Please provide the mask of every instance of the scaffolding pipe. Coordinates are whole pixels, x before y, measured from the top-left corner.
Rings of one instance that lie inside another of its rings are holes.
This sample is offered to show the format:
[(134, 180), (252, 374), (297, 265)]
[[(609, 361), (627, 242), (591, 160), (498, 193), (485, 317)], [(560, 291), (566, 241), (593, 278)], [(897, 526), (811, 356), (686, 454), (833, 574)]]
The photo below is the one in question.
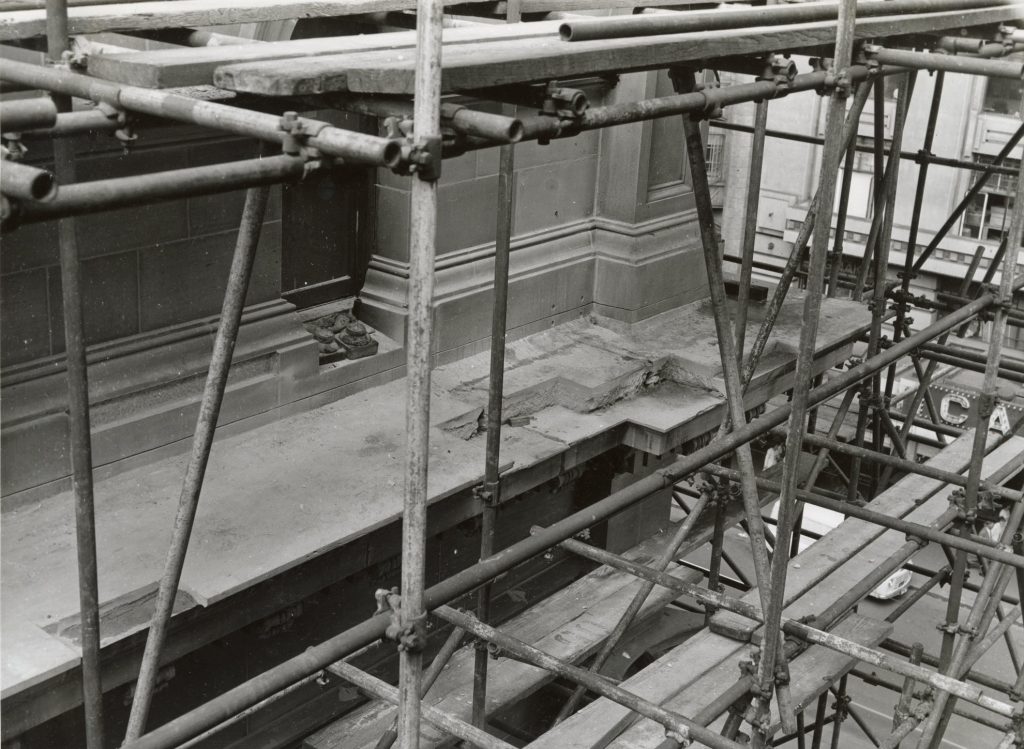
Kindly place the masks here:
[[(0, 79), (34, 88), (108, 104), (116, 108), (201, 126), (284, 145), (289, 135), (281, 128), (282, 120), (277, 116), (184, 96), (169, 91), (118, 84), (71, 72), (6, 59), (0, 69)], [(346, 130), (304, 118), (297, 118), (295, 125), (304, 144), (329, 156), (339, 157), (350, 163), (394, 167), (402, 160), (402, 148), (399, 141)]]
[[(642, 479), (564, 518), (537, 535), (531, 535), (435, 585), (426, 592), (425, 601), (428, 609), (447, 603), (568, 538), (666, 488), (785, 421), (791, 413), (791, 405), (785, 404), (753, 421), (742, 425), (728, 434)], [(275, 666), (163, 725), (137, 740), (126, 744), (124, 749), (168, 749), (225, 720), (279, 690), (379, 639), (390, 624), (390, 615), (380, 613)], [(931, 339), (965, 322), (991, 306), (995, 300), (994, 294), (984, 294), (971, 303), (939, 320), (872, 359), (833, 377), (810, 393), (810, 404), (819, 404), (835, 396)]]
[[(993, 561), (1024, 569), (1024, 558), (1001, 548), (996, 542), (976, 536), (959, 536), (950, 534), (937, 529), (870, 509), (870, 505), (865, 507), (829, 498), (810, 492), (797, 489), (797, 497), (803, 502), (866, 521), (879, 526), (904, 533), (908, 536), (962, 550)], [(737, 482), (740, 477), (737, 471), (714, 465), (705, 467), (706, 472)], [(776, 492), (781, 491), (780, 483), (758, 477), (757, 482), (759, 487)]]
[(959, 219), (978, 193), (982, 190), (996, 169), (1013, 151), (1024, 135), (1024, 123), (1022, 123), (980, 175), (961, 200), (947, 219), (933, 237), (921, 254), (915, 261), (913, 268), (914, 273), (918, 273), (931, 255)]
[(167, 558), (157, 593), (154, 613), (149, 628), (126, 731), (126, 741), (132, 741), (144, 732), (154, 690), (162, 653), (185, 560), (230, 369), (249, 283), (269, 197), (269, 187), (263, 186), (247, 191), (212, 354), (201, 401), (189, 460), (180, 496)]
[[(85, 325), (81, 284), (82, 272), (74, 219), (63, 219), (57, 225), (67, 376), (69, 432), (68, 436), (74, 497), (76, 544), (81, 630), (81, 677), (86, 749), (103, 749), (105, 739), (101, 658), (101, 623), (99, 609), (98, 575), (92, 451)], [(68, 18), (66, 0), (46, 0), (47, 59), (54, 63), (61, 61), (68, 46)], [(54, 146), (54, 171), (58, 182), (74, 182), (76, 174), (74, 147), (68, 142), (56, 142)], [(53, 100), (58, 113), (70, 111), (72, 104), (70, 96), (54, 96)], [(5, 59), (3, 69), (12, 63)]]
[[(514, 170), (515, 147), (511, 144), (501, 146), (499, 159), (494, 277), (486, 432), (484, 482), (479, 495), (482, 503), (481, 522), (480, 559), (485, 559), (493, 554), (496, 531), (497, 508), (500, 502), (500, 452), (502, 425), (510, 253), (513, 224)], [(489, 656), (485, 650), (478, 649), (475, 654), (472, 712), (472, 725), (482, 729), (486, 722), (486, 701), (488, 662)], [(478, 591), (477, 616), (486, 624), (490, 619), (491, 585), (489, 581)]]
[[(920, 358), (940, 363), (949, 364), (965, 370), (981, 373), (985, 373), (985, 364), (962, 358), (957, 355), (951, 355), (935, 351), (923, 350), (919, 354)], [(1008, 369), (997, 365), (997, 376), (1006, 380), (1019, 383), (1024, 383), (1024, 372)]]
[[(919, 164), (926, 164), (976, 171), (984, 171), (991, 165), (951, 158), (937, 156), (920, 152), (899, 151), (900, 160), (907, 160)], [(771, 129), (766, 129), (766, 137), (823, 146), (823, 137)], [(721, 120), (709, 120), (709, 126), (732, 131), (751, 133), (753, 128), (747, 125)], [(1019, 170), (1011, 167), (995, 166), (992, 172), (996, 174), (1005, 174), (1011, 176), (1018, 174)], [(871, 144), (854, 143), (852, 147), (855, 152), (871, 153), (874, 149)], [(885, 156), (889, 156), (893, 153), (889, 147), (882, 150)], [(897, 69), (887, 69), (884, 74), (896, 74)]]
[[(803, 434), (803, 441), (807, 444), (874, 462), (957, 486), (964, 487), (968, 486), (969, 478), (960, 474), (884, 453), (878, 453), (868, 448), (856, 446), (816, 434)], [(1022, 492), (1000, 486), (993, 485), (989, 482), (983, 482), (983, 488), (1008, 501), (1017, 502), (1022, 501)], [(776, 427), (772, 431), (778, 434), (782, 434), (782, 428)], [(983, 437), (986, 433), (982, 429)]]
[(406, 439), (407, 456), (403, 500), (401, 573), (401, 606), (398, 612), (399, 636), (399, 690), (398, 732), (401, 749), (418, 749), (420, 740), (422, 665), (422, 642), (425, 638), (425, 618), (428, 609), (424, 600), (426, 553), (432, 345), (435, 245), (437, 229), (438, 188), (441, 166), (441, 135), (440, 118), (443, 3), (439, 0), (417, 0), (416, 49), (413, 143), (424, 150), (428, 161), (420, 165), (412, 182), (411, 197), (407, 330)]
[(108, 112), (98, 108), (84, 110), (59, 113), (53, 126), (42, 129), (23, 130), (20, 134), (23, 140), (71, 137), (89, 133), (102, 132), (113, 132), (126, 126), (117, 112)]
[[(512, 745), (480, 730), (440, 709), (425, 704), (422, 709), (424, 719), (449, 734), (481, 749), (515, 749)], [(394, 705), (400, 704), (400, 690), (346, 662), (338, 662), (327, 667), (330, 672), (360, 689), (377, 698)]]
[(763, 99), (756, 102), (753, 133), (750, 154), (747, 190), (744, 208), (743, 229), (739, 282), (735, 319), (736, 351), (740, 368), (742, 369), (749, 297), (757, 232), (757, 220), (765, 145), (765, 131), (767, 124), (769, 99)]
[[(842, 21), (840, 9), (836, 3), (809, 3), (800, 5), (771, 6), (766, 8), (736, 9), (730, 8), (714, 11), (673, 14), (639, 15), (594, 19), (573, 19), (560, 25), (559, 34), (564, 41), (579, 41), (698, 32), (826, 21)], [(889, 0), (879, 2), (861, 0), (856, 7), (859, 17), (896, 16), (902, 14), (964, 10), (993, 6), (992, 0)]]
[[(421, 689), (421, 699), (426, 696), (460, 646), (465, 636), (465, 631), (458, 627), (453, 627), (441, 648), (432, 660), (430, 665), (424, 673)], [(398, 739), (398, 720), (396, 716), (388, 730), (384, 732), (376, 744), (374, 749), (390, 749)]]
[[(972, 516), (977, 506), (978, 493), (981, 482), (981, 465), (988, 425), (995, 403), (995, 390), (999, 372), (998, 365), (1006, 323), (1003, 305), (1009, 306), (1012, 300), (1017, 253), (1008, 250), (1004, 255), (997, 298), (999, 302), (994, 311), (986, 368), (978, 409), (978, 422), (974, 438), (971, 463), (965, 490), (964, 510), (968, 517)], [(975, 601), (967, 626), (984, 632), (995, 610), (987, 606), (990, 587), (998, 589), (997, 600), (1008, 581), (1008, 576), (1003, 577), (1003, 583), (993, 580), (1003, 571), (993, 564)], [(936, 745), (941, 737), (948, 722), (951, 710), (946, 696), (938, 695), (923, 728), (919, 748), (924, 749)], [(1007, 239), (1007, 248), (1018, 248), (1024, 235), (1024, 180), (1018, 179)], [(970, 640), (963, 636), (958, 642), (945, 671), (950, 674), (958, 674), (969, 655)], [(1014, 507), (1003, 533), (1001, 543), (1007, 543), (1019, 526), (1024, 515), (1024, 501)]]
[(0, 129), (4, 133), (20, 133), (26, 130), (52, 127), (57, 121), (58, 115), (57, 108), (53, 100), (47, 95), (33, 98), (0, 102)]
[[(440, 114), (442, 123), (457, 132), (470, 136), (486, 139), (495, 143), (516, 143), (523, 139), (525, 132), (523, 120), (516, 117), (473, 110), (468, 107), (450, 102), (441, 102)], [(403, 118), (412, 118), (413, 106), (407, 99), (396, 97), (372, 96), (334, 96), (327, 99), (333, 106), (378, 117), (396, 116)]]
[(173, 200), (229, 192), (241, 189), (297, 181), (304, 177), (309, 165), (299, 156), (279, 155), (219, 164), (183, 168), (134, 176), (62, 185), (55, 199), (39, 203), (17, 203), (10, 223), (15, 226)]
[[(934, 343), (928, 343), (921, 347), (920, 352), (937, 353), (955, 357), (960, 361), (967, 361), (984, 365), (988, 359), (985, 354), (974, 349), (960, 347)], [(1007, 357), (999, 359), (999, 368), (1024, 374), (1024, 362)]]
[(52, 172), (27, 165), (5, 158), (0, 165), (0, 194), (12, 201), (53, 201), (59, 191), (56, 179)]
[[(1004, 717), (1013, 717), (1014, 706), (990, 696), (979, 687), (895, 658), (890, 655), (811, 626), (803, 622), (782, 617), (782, 630), (811, 644), (816, 644), (903, 676), (911, 676), (941, 691), (966, 700)], [(567, 539), (561, 545), (572, 552), (596, 562), (615, 568), (692, 598), (701, 603), (710, 604), (763, 624), (765, 619), (757, 605), (685, 582), (666, 573), (658, 573), (643, 565), (573, 539)], [(762, 649), (767, 632), (761, 639)]]
[[(769, 713), (771, 689), (776, 685), (776, 669), (783, 664), (778, 662), (785, 585), (788, 569), (788, 556), (782, 551), (790, 547), (796, 515), (800, 449), (807, 413), (813, 405), (810, 395), (828, 249), (835, 192), (835, 180), (843, 153), (848, 148), (843, 135), (848, 90), (837, 84), (832, 90), (826, 115), (825, 142), (818, 184), (818, 210), (815, 216), (807, 283), (791, 401), (792, 410), (789, 419), (780, 491), (775, 553), (772, 558), (768, 596), (762, 590), (765, 628), (757, 674), (760, 687), (759, 712), (763, 717)], [(852, 57), (857, 7), (856, 0), (842, 0), (839, 4), (833, 72), (837, 81), (845, 78)]]
[(505, 633), (481, 622), (473, 616), (444, 605), (434, 611), (437, 616), (506, 651), (516, 659), (546, 670), (556, 676), (573, 681), (639, 714), (664, 726), (669, 737), (685, 746), (692, 739), (714, 749), (741, 749), (737, 742), (729, 740), (683, 716), (679, 715), (623, 689), (607, 679), (577, 666), (564, 662)]
[[(619, 645), (656, 585), (648, 580), (642, 582), (609, 634), (605, 639), (600, 650), (587, 669), (597, 675)], [(698, 499), (683, 522), (677, 528), (672, 538), (652, 564), (652, 569), (663, 572), (674, 561), (697, 521), (703, 513), (709, 500), (709, 494), (705, 492)], [(586, 686), (578, 685), (556, 716), (552, 724), (557, 725), (573, 713), (586, 692)]]
[[(765, 311), (763, 320), (754, 341), (743, 377), (745, 383), (751, 382), (756, 368), (767, 345), (769, 337), (779, 314), (791, 283), (801, 263), (805, 248), (810, 238), (820, 203), (820, 189), (812, 199), (797, 237), (793, 245), (793, 249), (782, 271), (775, 290)], [(843, 138), (844, 148), (848, 148), (856, 139), (860, 116), (872, 87), (863, 84), (858, 87), (846, 119)]]
[[(690, 166), (690, 178), (695, 200), (712, 310), (726, 390), (727, 412), (734, 433), (746, 424), (743, 385), (729, 317), (718, 237), (716, 230), (699, 121), (684, 115), (682, 123), (687, 158)], [(745, 479), (740, 484), (756, 580), (762, 596), (766, 596), (770, 566), (760, 508), (760, 500), (754, 483), (755, 471), (749, 445), (744, 443), (738, 446), (734, 456)], [(692, 71), (674, 69), (668, 72), (676, 92), (688, 92), (696, 89), (696, 80)]]
[(1024, 79), (1024, 63), (958, 55), (929, 53), (886, 48), (879, 45), (867, 44), (861, 48), (866, 57), (881, 64), (897, 65), (902, 67), (923, 70), (955, 73), (1018, 80)]
[[(913, 277), (913, 264), (920, 224), (921, 211), (923, 204), (929, 166), (928, 162), (924, 162), (919, 167), (903, 269), (900, 277), (902, 290), (904, 297), (908, 294), (911, 281)], [(944, 84), (945, 73), (941, 71), (935, 75), (927, 123), (921, 151), (929, 154), (933, 145)], [(898, 341), (904, 332), (908, 305), (904, 302), (897, 305), (897, 317), (894, 326), (894, 340)], [(895, 363), (889, 367), (886, 379), (885, 404), (888, 409), (895, 380)], [(905, 441), (907, 435), (900, 435), (898, 441), (894, 441), (894, 446)]]

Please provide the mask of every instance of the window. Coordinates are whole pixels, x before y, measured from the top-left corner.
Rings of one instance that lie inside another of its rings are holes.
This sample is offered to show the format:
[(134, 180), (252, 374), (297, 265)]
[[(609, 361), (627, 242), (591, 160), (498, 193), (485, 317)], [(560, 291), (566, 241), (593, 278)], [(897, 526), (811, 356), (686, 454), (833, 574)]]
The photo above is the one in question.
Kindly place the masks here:
[(721, 132), (709, 131), (705, 148), (705, 155), (706, 165), (709, 181), (714, 183), (723, 181), (723, 162), (725, 142), (725, 133)]
[[(960, 234), (966, 237), (991, 242), (999, 242), (1008, 228), (1013, 195), (1016, 188), (1016, 177), (1008, 174), (994, 174), (988, 181), (984, 188), (975, 196), (966, 209), (961, 223)], [(976, 154), (975, 161), (982, 164), (992, 162), (992, 157)], [(1017, 170), (1020, 164), (1018, 160), (1006, 159), (1003, 164)]]

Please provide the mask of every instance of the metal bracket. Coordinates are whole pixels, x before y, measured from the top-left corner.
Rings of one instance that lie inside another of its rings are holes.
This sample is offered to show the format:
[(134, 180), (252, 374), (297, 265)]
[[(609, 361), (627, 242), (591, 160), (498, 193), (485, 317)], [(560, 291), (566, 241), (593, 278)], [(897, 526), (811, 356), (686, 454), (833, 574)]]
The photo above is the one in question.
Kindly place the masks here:
[(424, 181), (436, 181), (440, 179), (442, 166), (442, 155), (443, 139), (441, 135), (422, 138), (417, 142), (412, 143), (410, 158), (411, 172)]
[(402, 618), (401, 598), (397, 586), (390, 589), (377, 589), (374, 594), (377, 605), (375, 614), (388, 614), (390, 618), (390, 623), (385, 631), (384, 637), (398, 643), (398, 650), (414, 653), (421, 652), (426, 645), (426, 631), (425, 624), (426, 614), (421, 615), (403, 626), (401, 622)]
[(492, 506), (498, 503), (498, 498), (500, 486), (498, 482), (485, 482), (472, 488), (473, 496), (483, 504), (488, 506)]

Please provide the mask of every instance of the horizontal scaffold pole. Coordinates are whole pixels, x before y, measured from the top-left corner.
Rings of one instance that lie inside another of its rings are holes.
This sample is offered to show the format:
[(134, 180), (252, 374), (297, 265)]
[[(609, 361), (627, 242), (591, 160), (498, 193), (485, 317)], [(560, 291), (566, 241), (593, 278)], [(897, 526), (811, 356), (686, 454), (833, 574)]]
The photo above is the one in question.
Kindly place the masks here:
[[(1017, 568), (1024, 569), (1024, 557), (1002, 550), (995, 541), (984, 540), (979, 537), (953, 535), (934, 528), (853, 504), (828, 498), (814, 493), (799, 490), (795, 493), (801, 501), (869, 522), (893, 530), (900, 531), (912, 537), (967, 551), (990, 560), (1008, 564)], [(704, 470), (714, 475), (738, 482), (740, 476), (740, 472), (715, 465), (708, 465)], [(772, 491), (779, 491), (779, 483), (758, 477), (757, 482), (759, 487)]]
[[(283, 144), (288, 136), (281, 127), (281, 117), (190, 97), (166, 91), (118, 84), (63, 70), (5, 59), (0, 69), (0, 79), (21, 85), (103, 103), (117, 108)], [(306, 145), (328, 155), (353, 163), (382, 166), (395, 166), (400, 162), (402, 149), (399, 141), (351, 131), (299, 117), (295, 124)]]
[(878, 45), (864, 45), (863, 52), (867, 58), (883, 64), (897, 65), (906, 68), (948, 72), (1020, 80), (1024, 75), (1024, 63), (1017, 61), (999, 60), (965, 56), (912, 51), (886, 48)]
[[(222, 193), (251, 187), (298, 181), (304, 176), (307, 165), (302, 157), (279, 155), (260, 158), (156, 172), (149, 174), (63, 185), (54, 199), (43, 202), (23, 202), (18, 204), (17, 213), (11, 222), (15, 225), (37, 222), (183, 198)], [(5, 182), (3, 194), (8, 195)]]
[[(723, 30), (834, 20), (838, 20), (839, 3), (816, 2), (812, 3), (745, 9), (725, 9), (716, 11), (624, 16), (592, 19), (571, 19), (560, 26), (560, 36), (567, 41), (577, 41)], [(992, 0), (863, 0), (856, 5), (856, 17), (897, 16), (901, 14), (967, 10), (998, 5)]]
[[(1004, 717), (1013, 717), (1014, 706), (990, 696), (979, 687), (935, 672), (923, 667), (792, 619), (782, 618), (782, 630), (788, 634), (904, 676), (910, 676), (939, 690), (966, 700)], [(574, 539), (568, 539), (560, 545), (573, 553), (655, 583), (670, 590), (693, 597), (699, 602), (723, 609), (760, 623), (764, 621), (760, 608), (755, 604), (686, 582), (667, 573), (657, 572), (641, 564)]]
[[(426, 590), (425, 601), (428, 610), (444, 605), (597, 523), (676, 483), (704, 466), (729, 454), (738, 447), (782, 424), (788, 419), (791, 409), (788, 403), (742, 426), (719, 439), (640, 480), (551, 525), (540, 534), (529, 536)], [(389, 615), (381, 614), (370, 618), (239, 685), (126, 745), (123, 749), (168, 749), (224, 721), (268, 696), (372, 643), (381, 637), (391, 622)], [(911, 352), (924, 343), (972, 319), (995, 302), (994, 294), (984, 294), (977, 299), (857, 366), (838, 375), (811, 391), (808, 401), (812, 406), (822, 403)]]
[[(884, 453), (879, 453), (870, 449), (808, 433), (803, 436), (803, 442), (816, 447), (826, 448), (831, 451), (857, 457), (905, 471), (941, 481), (955, 486), (966, 487), (969, 479), (962, 475)], [(1004, 499), (1016, 502), (1022, 499), (1022, 492), (1003, 487), (987, 485), (982, 488)], [(781, 429), (775, 428), (771, 430), (782, 435)]]

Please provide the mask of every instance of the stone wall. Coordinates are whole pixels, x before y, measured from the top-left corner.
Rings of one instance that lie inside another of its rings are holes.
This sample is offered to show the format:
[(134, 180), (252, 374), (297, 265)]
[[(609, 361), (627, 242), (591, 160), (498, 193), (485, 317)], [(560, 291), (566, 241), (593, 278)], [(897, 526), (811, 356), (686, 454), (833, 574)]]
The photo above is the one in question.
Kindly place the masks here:
[[(585, 133), (545, 145), (527, 142), (516, 147), (513, 242), (508, 327), (512, 338), (595, 311), (628, 323), (706, 296), (706, 280), (677, 119)], [(142, 462), (188, 449), (244, 196), (239, 192), (85, 216), (78, 223), (89, 353), (95, 464), (101, 478)], [(316, 346), (293, 306), (281, 299), (282, 223), (281, 191), (275, 188), (262, 238), (219, 429), (246, 429), (332, 401), (403, 375), (408, 256), (409, 179), (378, 169), (374, 190), (372, 255), (355, 312), (377, 329), (382, 352), (372, 358), (320, 366)], [(3, 495), (5, 508), (51, 495), (68, 483), (67, 421), (56, 225), (23, 226), (5, 236), (0, 269), (2, 332)], [(435, 332), (438, 361), (449, 361), (486, 348), (490, 331), (498, 159), (497, 148), (446, 160), (439, 190)], [(256, 145), (190, 127), (147, 128), (127, 155), (109, 135), (77, 142), (80, 181), (100, 179), (251, 157)], [(582, 83), (595, 103), (632, 100), (661, 93), (667, 84), (651, 72)], [(30, 163), (47, 163), (43, 145), (33, 147)]]

